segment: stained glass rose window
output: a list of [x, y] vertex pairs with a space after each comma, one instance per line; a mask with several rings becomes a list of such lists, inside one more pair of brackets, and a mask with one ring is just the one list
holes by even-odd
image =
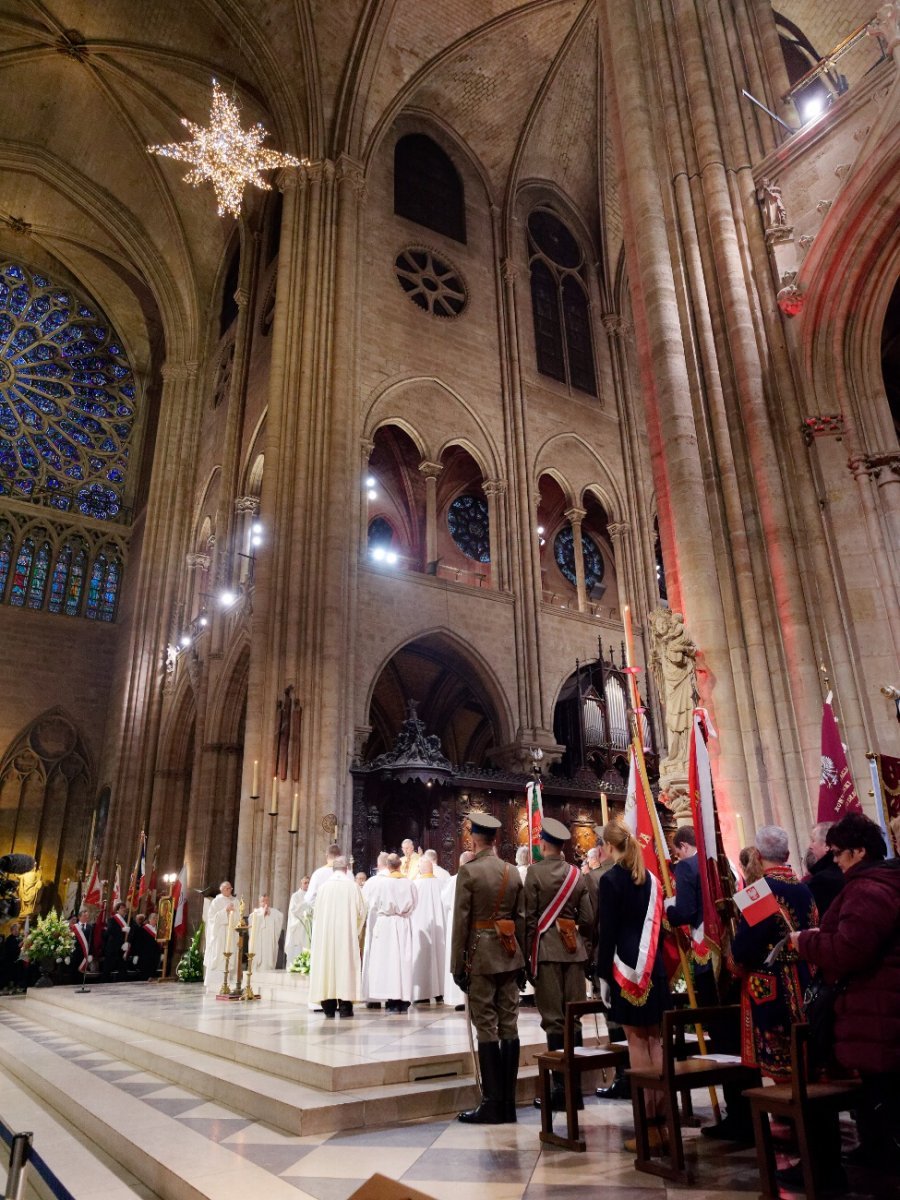
[[[574, 549], [574, 536], [571, 526], [566, 526], [557, 535], [554, 541], [554, 553], [556, 562], [562, 574], [572, 585], [576, 585]], [[582, 533], [582, 548], [584, 564], [585, 586], [588, 595], [602, 579], [604, 574], [604, 563], [598, 547], [588, 535]]]
[[448, 511], [448, 527], [455, 544], [468, 557], [484, 563], [490, 562], [489, 518], [487, 500], [474, 495], [464, 495], [456, 498], [450, 505]]
[[113, 519], [120, 510], [135, 412], [135, 381], [120, 339], [96, 307], [84, 302], [70, 288], [56, 285], [44, 275], [12, 262], [0, 267], [0, 493], [23, 499], [41, 499], [60, 509], [102, 519]]

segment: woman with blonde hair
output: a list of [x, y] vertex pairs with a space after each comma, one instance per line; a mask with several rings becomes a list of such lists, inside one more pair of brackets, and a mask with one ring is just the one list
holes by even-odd
[[[661, 886], [655, 876], [646, 870], [640, 845], [625, 826], [613, 820], [604, 827], [603, 836], [615, 865], [600, 878], [598, 898], [597, 974], [601, 997], [608, 1004], [609, 1020], [624, 1026], [632, 1068], [662, 1070], [661, 1014], [669, 1007], [668, 987], [661, 952], [660, 934], [663, 911]], [[664, 1131], [655, 1093], [647, 1096], [650, 1149], [663, 1149]], [[625, 1142], [625, 1150], [635, 1152], [634, 1138]]]

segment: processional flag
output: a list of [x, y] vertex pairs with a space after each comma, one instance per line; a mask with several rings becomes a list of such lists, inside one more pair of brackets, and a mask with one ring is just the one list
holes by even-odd
[[646, 869], [661, 881], [662, 876], [657, 854], [657, 845], [665, 846], [665, 858], [669, 858], [668, 847], [660, 831], [658, 841], [655, 828], [659, 820], [652, 794], [648, 793], [644, 784], [644, 773], [638, 769], [636, 752], [633, 744], [630, 749], [630, 766], [624, 813], [624, 823], [640, 844]]
[[693, 824], [700, 867], [700, 875], [703, 909], [703, 928], [705, 940], [721, 950], [723, 935], [721, 920], [716, 902], [725, 900], [718, 863], [718, 848], [716, 810], [707, 740], [707, 728], [702, 711], [694, 710], [689, 762], [689, 789]]
[[110, 912], [114, 911], [115, 907], [122, 901], [121, 886], [121, 869], [120, 864], [116, 863], [115, 868], [113, 887], [110, 899]]
[[172, 890], [173, 910], [174, 908], [173, 930], [176, 935], [183, 935], [187, 929], [187, 867], [186, 862], [179, 873]]
[[890, 822], [900, 817], [900, 759], [884, 755], [868, 754], [876, 805], [876, 814], [885, 839], [888, 858], [894, 858], [900, 851], [900, 841], [894, 837]]
[[531, 862], [541, 861], [542, 857], [540, 846], [540, 839], [543, 820], [542, 787], [540, 779], [536, 779], [526, 784], [526, 800], [528, 819], [528, 831]]
[[821, 771], [817, 821], [834, 823], [849, 813], [863, 811], [851, 775], [831, 703], [831, 693], [829, 693], [823, 705], [821, 740]]
[[99, 862], [95, 859], [92, 866], [90, 874], [84, 886], [82, 901], [82, 906], [94, 906], [99, 907], [102, 902], [102, 888], [99, 873]]

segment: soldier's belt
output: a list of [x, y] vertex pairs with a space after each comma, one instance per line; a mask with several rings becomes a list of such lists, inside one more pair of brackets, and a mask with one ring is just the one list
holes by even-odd
[[518, 950], [518, 943], [516, 938], [515, 921], [507, 919], [497, 919], [499, 920], [474, 922], [474, 928], [478, 931], [493, 930], [497, 935], [502, 948], [509, 957], [514, 957]]
[[478, 921], [474, 922], [474, 928], [477, 930], [493, 930], [496, 932], [496, 920], [486, 920], [484, 921]]

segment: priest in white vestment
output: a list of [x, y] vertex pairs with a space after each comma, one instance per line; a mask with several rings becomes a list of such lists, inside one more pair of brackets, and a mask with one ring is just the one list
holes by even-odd
[[423, 857], [429, 859], [432, 863], [432, 867], [434, 876], [442, 885], [446, 880], [450, 878], [450, 872], [448, 871], [439, 864], [437, 851], [433, 849], [429, 849], [424, 852]]
[[418, 872], [418, 866], [421, 855], [415, 851], [415, 846], [412, 840], [408, 838], [401, 843], [401, 861], [400, 870], [403, 877], [413, 880]]
[[309, 999], [312, 1004], [320, 1004], [326, 1018], [333, 1018], [339, 1007], [341, 1017], [353, 1017], [353, 1003], [361, 999], [361, 967], [359, 939], [366, 918], [366, 903], [361, 890], [348, 870], [347, 859], [339, 855], [332, 863], [332, 877], [320, 886], [316, 900], [312, 937]]
[[366, 996], [369, 1001], [384, 1001], [387, 1012], [402, 1014], [409, 1008], [413, 993], [412, 947], [413, 943], [411, 918], [416, 906], [418, 894], [415, 884], [402, 876], [400, 856], [392, 855], [388, 858], [388, 873], [376, 875], [366, 886], [370, 912], [374, 912], [371, 939], [367, 938], [367, 963]]
[[319, 888], [332, 877], [334, 860], [341, 855], [340, 848], [335, 844], [330, 845], [326, 854], [326, 864], [315, 869], [310, 878], [305, 902], [312, 908], [314, 905]]
[[288, 970], [302, 950], [309, 949], [309, 938], [307, 932], [309, 908], [307, 901], [307, 895], [310, 882], [309, 876], [301, 879], [300, 888], [290, 896], [285, 942], [286, 966]]
[[213, 899], [208, 910], [205, 934], [204, 971], [205, 991], [217, 994], [221, 989], [224, 979], [226, 940], [230, 914], [232, 918], [232, 927], [236, 926], [238, 922], [231, 883], [225, 880], [220, 886], [219, 894]]
[[278, 953], [279, 941], [283, 926], [283, 914], [278, 910], [270, 907], [268, 895], [260, 895], [259, 905], [249, 916], [249, 944], [253, 949], [255, 957], [253, 965], [254, 971], [275, 970]]
[[417, 902], [412, 917], [413, 947], [413, 1001], [430, 1000], [443, 996], [444, 988], [444, 974], [446, 951], [446, 920], [441, 895], [441, 885], [433, 874], [431, 860], [423, 856], [418, 863], [418, 873], [413, 883], [417, 891]]
[[[443, 997], [445, 1004], [450, 1005], [457, 1009], [465, 1009], [465, 995], [454, 981], [451, 965], [452, 961], [453, 916], [458, 875], [452, 875], [442, 885], [441, 897], [444, 907], [446, 924]], [[459, 867], [471, 861], [474, 857], [473, 851], [464, 851], [459, 860]]]
[[367, 905], [367, 916], [363, 944], [362, 967], [362, 993], [364, 998], [370, 1000], [368, 989], [368, 970], [375, 922], [379, 911], [372, 903], [373, 894], [379, 880], [389, 875], [388, 861], [390, 857], [387, 852], [382, 851], [377, 857], [376, 866], [376, 874], [368, 878], [362, 886], [362, 893]]

